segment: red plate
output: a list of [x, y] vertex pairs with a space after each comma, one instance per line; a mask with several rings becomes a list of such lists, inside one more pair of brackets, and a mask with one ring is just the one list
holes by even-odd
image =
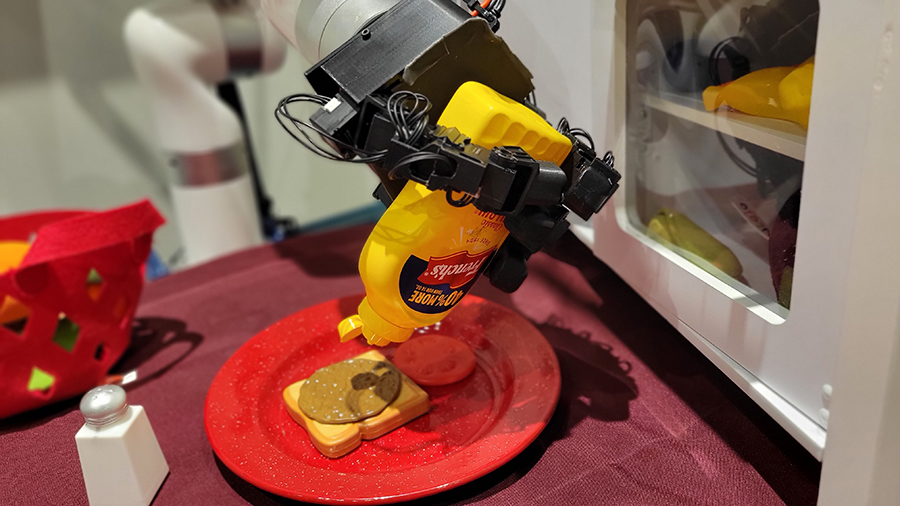
[[[227, 467], [250, 483], [281, 496], [314, 503], [379, 504], [419, 498], [465, 484], [500, 467], [526, 448], [542, 431], [553, 412], [559, 395], [560, 377], [556, 355], [541, 333], [521, 316], [497, 304], [472, 296], [466, 297], [453, 312], [431, 331], [459, 339], [470, 345], [479, 360], [474, 373], [466, 379], [448, 386], [424, 387], [431, 399], [431, 410], [427, 414], [374, 441], [364, 441], [360, 447], [340, 459], [327, 459], [314, 448], [305, 430], [289, 418], [281, 397], [284, 388], [325, 366], [371, 350], [361, 338], [341, 345], [336, 328], [339, 321], [355, 312], [361, 296], [326, 302], [295, 314], [279, 322], [248, 341], [225, 364], [213, 382], [206, 401], [205, 420], [207, 435], [216, 454]], [[396, 344], [382, 349], [386, 357], [392, 358]]]

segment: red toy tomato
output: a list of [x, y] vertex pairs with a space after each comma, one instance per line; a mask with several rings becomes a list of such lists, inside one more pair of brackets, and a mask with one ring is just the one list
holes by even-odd
[[440, 335], [425, 335], [415, 337], [398, 347], [393, 358], [394, 365], [418, 384], [426, 386], [439, 386], [454, 383], [463, 379], [474, 371], [476, 363], [476, 357], [468, 345], [456, 339]]

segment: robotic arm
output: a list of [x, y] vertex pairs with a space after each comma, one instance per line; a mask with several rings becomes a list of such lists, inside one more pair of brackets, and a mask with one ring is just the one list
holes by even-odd
[[[279, 105], [278, 115], [300, 128], [299, 142], [326, 157], [370, 164], [383, 182], [374, 194], [388, 206], [409, 180], [446, 193], [449, 205], [472, 205], [479, 210], [503, 216], [510, 234], [485, 271], [492, 284], [510, 293], [520, 286], [526, 275], [525, 261], [534, 253], [554, 243], [568, 227], [565, 217], [570, 210], [585, 219], [598, 212], [618, 186], [619, 175], [614, 169], [611, 153], [598, 158], [589, 135], [562, 122], [560, 135], [569, 141], [549, 158], [539, 136], [515, 119], [529, 115], [520, 108], [510, 108], [511, 99], [522, 104], [533, 89], [530, 73], [496, 34], [503, 2], [457, 2], [453, 0], [354, 0], [330, 1], [264, 0], [263, 7], [280, 32], [313, 61], [336, 46], [305, 74], [318, 96], [290, 96]], [[466, 82], [480, 83], [498, 93], [483, 93], [468, 110], [483, 105], [478, 115], [446, 111], [448, 104]], [[291, 114], [286, 106], [298, 101], [318, 102], [321, 107], [306, 121]], [[321, 134], [336, 151], [328, 153], [307, 134]], [[495, 134], [480, 137], [478, 146], [468, 139], [486, 128], [496, 128]], [[428, 117], [440, 116], [442, 124], [429, 124]], [[498, 130], [497, 125], [512, 118], [514, 122]]]
[[[414, 328], [439, 321], [461, 298], [481, 272], [497, 287], [510, 293], [518, 288], [527, 276], [526, 260], [534, 253], [553, 244], [568, 229], [567, 215], [570, 211], [585, 219], [598, 212], [619, 186], [611, 152], [598, 157], [589, 133], [569, 127], [564, 119], [555, 131], [526, 99], [533, 91], [530, 73], [496, 33], [504, 0], [445, 0], [264, 0], [263, 6], [275, 26], [312, 61], [327, 54], [305, 73], [316, 94], [296, 94], [282, 100], [275, 113], [280, 123], [300, 143], [318, 155], [334, 160], [369, 164], [382, 181], [374, 195], [389, 207], [363, 251], [359, 266], [368, 292], [356, 315], [343, 321], [340, 330], [343, 340], [363, 334], [372, 345], [407, 340]], [[455, 211], [469, 206], [502, 229], [503, 234], [479, 236], [478, 218]], [[303, 102], [318, 106], [308, 118], [297, 117], [288, 106]], [[401, 254], [388, 252], [401, 241], [407, 246]], [[474, 242], [487, 245], [482, 250], [463, 246]], [[431, 251], [430, 256], [415, 254], [417, 246]], [[436, 193], [444, 194], [443, 202], [433, 200]], [[459, 241], [448, 232], [458, 229]]]
[[[190, 260], [196, 262], [260, 241], [243, 135], [235, 114], [214, 96], [211, 86], [235, 74], [272, 71], [282, 64], [284, 43], [274, 32], [279, 31], [315, 65], [305, 73], [316, 94], [294, 94], [280, 101], [275, 117], [293, 138], [319, 156], [339, 162], [369, 164], [382, 181], [374, 195], [389, 207], [365, 246], [359, 268], [368, 293], [356, 314], [341, 324], [342, 339], [363, 334], [372, 345], [407, 340], [415, 328], [437, 323], [460, 301], [481, 273], [503, 291], [514, 292], [526, 278], [528, 257], [558, 240], [568, 227], [569, 211], [586, 219], [599, 210], [619, 186], [612, 155], [597, 156], [590, 135], [562, 120], [555, 130], [528, 98], [533, 92], [532, 75], [496, 34], [505, 0], [212, 0], [180, 6], [159, 6], [135, 10], [126, 22], [125, 35], [138, 73], [153, 95], [160, 138], [174, 169], [173, 195]], [[314, 113], [300, 118], [289, 109], [303, 103], [316, 105]]]

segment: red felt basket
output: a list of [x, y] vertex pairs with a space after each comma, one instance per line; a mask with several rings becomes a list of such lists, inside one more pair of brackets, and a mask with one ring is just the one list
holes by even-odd
[[81, 394], [102, 383], [109, 369], [121, 356], [130, 342], [131, 323], [143, 285], [142, 269], [150, 251], [153, 233], [165, 220], [147, 200], [135, 204], [104, 212], [43, 212], [0, 219], [0, 241], [34, 241], [19, 267], [0, 275], [0, 304], [13, 299], [27, 308], [27, 317], [0, 325], [0, 419]]

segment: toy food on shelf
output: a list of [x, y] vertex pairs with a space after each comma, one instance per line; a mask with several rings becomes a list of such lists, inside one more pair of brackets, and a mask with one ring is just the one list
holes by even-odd
[[801, 124], [804, 128], [808, 127], [814, 69], [814, 56], [797, 67], [779, 83], [779, 93], [783, 109], [798, 118], [795, 122]]
[[424, 335], [419, 337], [415, 337], [400, 346], [394, 356], [394, 363], [402, 372], [421, 385], [432, 386], [441, 386], [457, 382], [467, 377], [474, 371], [476, 364], [476, 357], [468, 345], [456, 339], [440, 335]]
[[[19, 266], [24, 258], [30, 246], [29, 243], [21, 241], [0, 241], [0, 275]], [[29, 309], [11, 296], [0, 297], [0, 325], [13, 323], [28, 317], [29, 313]]]
[[791, 67], [773, 67], [752, 72], [734, 81], [718, 86], [710, 86], [703, 91], [704, 106], [709, 111], [713, 111], [725, 105], [747, 114], [791, 121], [800, 125], [805, 129], [808, 127], [814, 66], [814, 57], [799, 65]]
[[793, 278], [796, 250], [801, 193], [799, 189], [791, 197], [786, 200], [772, 224], [769, 244], [769, 261], [773, 284], [779, 304], [786, 308], [790, 309]]
[[[743, 272], [741, 263], [734, 253], [727, 247], [684, 215], [676, 211], [664, 208], [656, 213], [648, 224], [648, 235], [653, 238], [665, 244], [671, 244], [689, 253], [685, 257], [704, 269], [709, 270], [707, 263], [731, 277], [739, 280]], [[690, 255], [697, 257], [693, 259]]]
[[[321, 369], [308, 378], [288, 386], [283, 392], [283, 399], [290, 416], [308, 432], [312, 443], [326, 457], [337, 458], [347, 454], [359, 446], [362, 440], [375, 439], [426, 413], [429, 408], [429, 398], [426, 392], [400, 372], [377, 351], [370, 351], [349, 360]], [[318, 419], [339, 420], [356, 420], [333, 423], [324, 423]], [[391, 401], [383, 402], [393, 388], [397, 388]], [[328, 390], [321, 385], [332, 385], [327, 398], [320, 397]], [[319, 379], [319, 384], [306, 389], [310, 382]], [[326, 412], [324, 406], [330, 406], [333, 412]]]

